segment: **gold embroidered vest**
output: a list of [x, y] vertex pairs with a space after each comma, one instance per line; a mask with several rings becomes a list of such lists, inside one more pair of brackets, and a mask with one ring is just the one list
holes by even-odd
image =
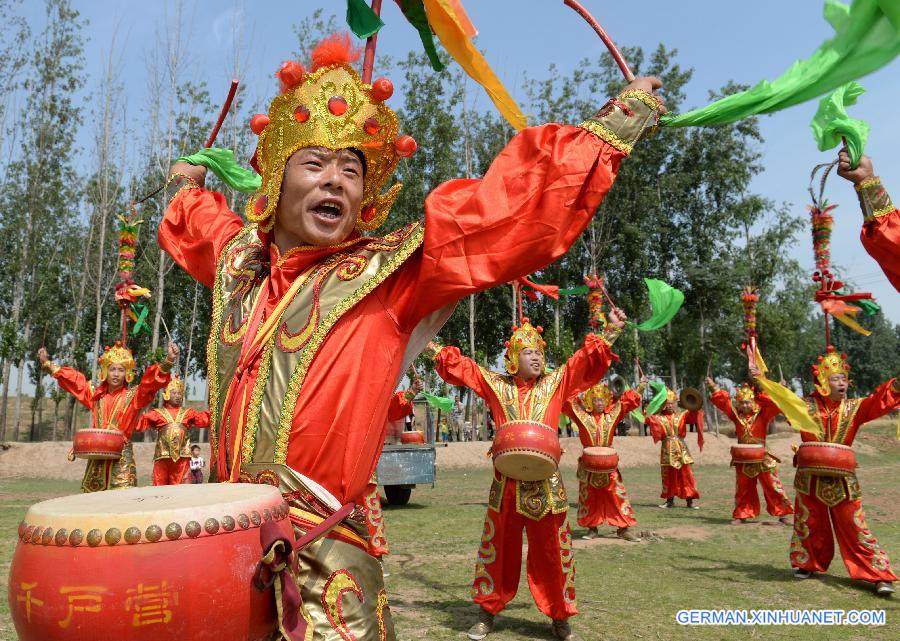
[[[371, 237], [333, 254], [307, 269], [298, 279], [304, 279], [278, 320], [277, 329], [264, 346], [250, 399], [241, 446], [242, 469], [262, 464], [286, 471], [287, 445], [296, 402], [312, 360], [331, 329], [343, 315], [398, 269], [422, 243], [424, 230], [420, 223], [414, 223], [382, 237]], [[255, 224], [243, 229], [226, 247], [219, 261], [214, 287], [211, 330], [207, 348], [211, 420], [210, 429], [212, 451], [216, 451], [221, 429], [230, 423], [223, 412], [229, 384], [233, 381], [244, 338], [256, 300], [261, 294], [268, 267], [268, 250], [259, 239]]]
[[658, 418], [663, 427], [665, 436], [661, 445], [660, 465], [678, 469], [685, 465], [690, 465], [694, 463], [686, 444], [679, 435], [679, 427], [687, 411], [677, 411], [670, 414], [659, 414]]
[[[614, 434], [614, 430], [619, 421], [621, 413], [621, 401], [615, 401], [611, 406], [610, 410], [601, 414], [599, 424], [594, 413], [588, 411], [581, 398], [575, 398], [571, 405], [576, 416], [587, 431], [592, 445], [602, 447], [611, 447], [611, 441]], [[596, 473], [585, 470], [579, 461], [577, 469], [577, 478], [581, 481], [587, 483], [593, 487], [599, 488], [606, 487], [609, 483], [611, 476], [607, 473]]]
[[174, 463], [180, 458], [191, 458], [191, 445], [187, 428], [184, 424], [184, 418], [188, 411], [187, 407], [180, 407], [173, 418], [167, 409], [156, 409], [158, 413], [165, 418], [170, 419], [169, 423], [160, 430], [156, 443], [154, 460], [171, 459]]
[[[814, 488], [815, 496], [831, 508], [844, 500], [855, 500], [862, 497], [860, 485], [854, 472], [844, 477], [824, 476], [798, 471], [794, 481], [795, 490], [808, 496]], [[850, 430], [862, 399], [856, 398], [843, 400], [838, 407], [829, 426], [822, 421], [819, 403], [815, 397], [807, 397], [806, 401], [808, 413], [819, 426], [824, 441], [850, 446]]]
[[[501, 374], [479, 367], [481, 374], [499, 401], [504, 413], [503, 423], [514, 420], [530, 420], [542, 423], [548, 407], [561, 382], [565, 369], [565, 364], [549, 374], [541, 375], [535, 383], [529, 394], [524, 412], [520, 412], [518, 390], [514, 377]], [[561, 476], [556, 471], [550, 479], [539, 481], [516, 481], [516, 512], [528, 518], [538, 520], [549, 513], [555, 514], [568, 511], [568, 500]], [[502, 474], [498, 480], [495, 475], [489, 497], [489, 508], [499, 512], [506, 479]]]

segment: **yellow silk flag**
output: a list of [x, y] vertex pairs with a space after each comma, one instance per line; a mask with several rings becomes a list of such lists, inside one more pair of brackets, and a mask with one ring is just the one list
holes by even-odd
[[471, 78], [483, 87], [503, 117], [518, 131], [527, 127], [527, 119], [490, 67], [485, 59], [473, 45], [467, 34], [467, 29], [470, 33], [473, 29], [464, 13], [461, 19], [454, 10], [454, 5], [461, 7], [457, 0], [424, 0], [428, 22], [446, 50]]
[[805, 401], [786, 387], [765, 377], [765, 374], [768, 370], [757, 346], [754, 354], [757, 365], [762, 375], [755, 378], [756, 383], [772, 400], [781, 411], [795, 430], [807, 432], [815, 435], [821, 439], [823, 435], [820, 427], [809, 414]]
[[826, 299], [820, 302], [823, 312], [830, 314], [837, 320], [855, 331], [865, 336], [871, 335], [871, 332], [857, 323], [853, 316], [862, 310], [858, 307], [852, 306], [843, 301]]

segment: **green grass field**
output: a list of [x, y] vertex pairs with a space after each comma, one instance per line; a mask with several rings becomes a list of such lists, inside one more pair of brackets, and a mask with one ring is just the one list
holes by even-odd
[[[791, 577], [787, 555], [791, 529], [757, 524], [730, 527], [734, 471], [726, 466], [695, 467], [702, 498], [700, 511], [677, 509], [658, 510], [659, 468], [650, 467], [625, 470], [625, 482], [636, 511], [640, 529], [658, 531], [664, 538], [661, 542], [633, 544], [613, 539], [611, 528], [600, 532], [608, 536], [589, 543], [576, 538], [584, 532], [575, 528], [578, 602], [581, 613], [572, 623], [586, 641], [718, 639], [889, 640], [900, 638], [900, 596], [888, 600], [873, 596], [870, 586], [851, 581], [838, 557], [826, 576], [802, 582]], [[463, 639], [478, 610], [470, 601], [470, 584], [485, 511], [489, 480], [488, 472], [440, 471], [436, 488], [416, 488], [407, 507], [386, 509], [386, 525], [392, 553], [386, 560], [391, 574], [386, 581], [399, 638], [403, 641]], [[896, 474], [900, 443], [892, 438], [892, 426], [884, 425], [864, 433], [860, 440], [876, 446], [878, 454], [860, 457], [860, 475], [869, 526], [893, 560], [900, 563], [900, 494]], [[689, 608], [730, 609], [778, 608], [885, 609], [887, 624], [882, 627], [683, 627], [675, 624], [676, 611]], [[5, 579], [15, 543], [16, 527], [29, 503], [78, 490], [77, 483], [24, 480], [0, 482], [0, 572], [2, 579], [0, 610], [0, 640], [16, 639], [9, 620]], [[551, 639], [548, 623], [532, 603], [523, 572], [519, 595], [498, 618], [492, 641]], [[565, 475], [572, 505], [578, 492], [573, 474]], [[782, 477], [793, 496], [791, 466], [782, 466]]]

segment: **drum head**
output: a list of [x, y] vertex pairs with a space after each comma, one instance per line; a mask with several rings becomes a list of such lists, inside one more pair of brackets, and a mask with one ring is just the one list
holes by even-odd
[[545, 480], [551, 477], [557, 470], [557, 464], [551, 459], [536, 453], [524, 452], [515, 452], [498, 455], [494, 461], [495, 467], [501, 474], [520, 481], [534, 481]]

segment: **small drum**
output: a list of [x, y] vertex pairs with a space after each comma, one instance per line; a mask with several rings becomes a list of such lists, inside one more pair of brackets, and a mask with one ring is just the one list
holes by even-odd
[[117, 429], [104, 429], [86, 428], [75, 432], [73, 439], [73, 449], [75, 457], [90, 460], [117, 460], [121, 458], [125, 442], [125, 436]]
[[854, 473], [857, 465], [854, 451], [849, 447], [838, 443], [820, 442], [802, 442], [796, 452], [796, 459], [798, 472], [803, 471], [824, 476], [848, 476]]
[[508, 422], [498, 428], [492, 447], [494, 466], [501, 474], [517, 480], [526, 481], [535, 481], [548, 479], [556, 472], [561, 455], [561, 450], [556, 430], [544, 424], [532, 421], [518, 420]]
[[765, 444], [736, 444], [731, 447], [731, 465], [760, 463], [765, 460], [766, 452]]
[[19, 539], [9, 571], [9, 604], [14, 624], [20, 641], [94, 641], [98, 639], [224, 641], [263, 641], [277, 630], [274, 589], [258, 590], [252, 582], [263, 554], [260, 539], [260, 526], [273, 521], [287, 539], [293, 541], [288, 507], [277, 488], [262, 484], [221, 484], [154, 486], [61, 497], [32, 505], [19, 528]]
[[400, 438], [400, 442], [404, 444], [425, 444], [425, 439], [424, 435], [422, 431], [417, 430], [415, 431], [406, 431], [401, 433]]
[[609, 474], [616, 471], [618, 467], [619, 459], [617, 452], [613, 448], [607, 447], [590, 446], [585, 448], [579, 462], [585, 470], [592, 473], [603, 474]]

